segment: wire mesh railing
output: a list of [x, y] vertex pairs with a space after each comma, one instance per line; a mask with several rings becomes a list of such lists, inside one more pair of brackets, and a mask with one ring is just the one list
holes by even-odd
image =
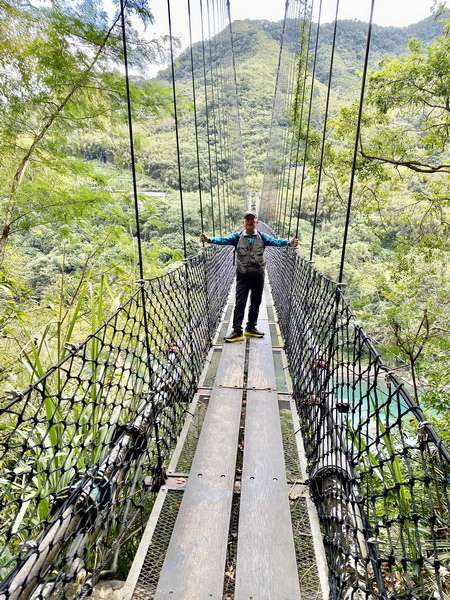
[[152, 497], [164, 479], [164, 465], [181, 429], [189, 402], [192, 398], [234, 275], [229, 247], [207, 249], [168, 274], [141, 283], [140, 288], [110, 319], [78, 346], [70, 347], [65, 358], [26, 390], [13, 392], [0, 411], [0, 576], [0, 600], [81, 598], [90, 595], [93, 586], [102, 573], [116, 567], [121, 544], [144, 525]]
[[[152, 498], [164, 478], [164, 466], [180, 430], [234, 274], [229, 247], [213, 247], [168, 274], [142, 283], [138, 291], [101, 327], [77, 347], [71, 347], [66, 357], [27, 390], [13, 393], [0, 412], [0, 570], [0, 600], [87, 597], [99, 577], [115, 568], [121, 545], [144, 525]], [[284, 339], [308, 458], [311, 490], [319, 512], [330, 571], [332, 598], [448, 598], [450, 571], [450, 455], [398, 378], [382, 361], [345, 301], [340, 286], [319, 273], [292, 248], [282, 252], [265, 250], [273, 294]]]
[[349, 308], [339, 285], [322, 275], [292, 249], [280, 253], [266, 250], [269, 275], [280, 324], [285, 340], [295, 398], [299, 412], [308, 461], [311, 490], [318, 509], [329, 564], [331, 596], [335, 598], [395, 598], [448, 599], [450, 589], [450, 455], [435, 432], [398, 378], [385, 364]]

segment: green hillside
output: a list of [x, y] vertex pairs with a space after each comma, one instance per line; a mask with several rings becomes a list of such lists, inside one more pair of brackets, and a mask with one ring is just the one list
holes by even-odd
[[[266, 149], [270, 127], [281, 36], [283, 24], [260, 20], [247, 20], [233, 22], [234, 45], [236, 60], [238, 87], [247, 175], [247, 184], [250, 191], [259, 192], [261, 188]], [[331, 86], [340, 102], [358, 97], [361, 79], [357, 73], [362, 70], [367, 37], [367, 24], [357, 20], [343, 20], [339, 22]], [[415, 37], [426, 44], [442, 32], [443, 22], [428, 18], [416, 24], [401, 28], [374, 25], [370, 55], [370, 67], [376, 69], [382, 58], [396, 56], [408, 51], [409, 37]], [[317, 82], [327, 85], [329, 76], [331, 48], [334, 24], [328, 23], [320, 27], [318, 59], [316, 69]], [[177, 59], [175, 75], [177, 83], [188, 93], [191, 82], [191, 59], [190, 50], [185, 50]], [[202, 43], [193, 44], [194, 70], [198, 81], [203, 80]], [[158, 80], [171, 81], [171, 69], [167, 68], [158, 73]], [[213, 61], [217, 60], [214, 40], [211, 46]], [[311, 40], [315, 39], [317, 26], [312, 23]], [[295, 46], [298, 51], [298, 42]]]
[[[123, 75], [117, 66], [121, 60], [121, 38], [112, 36], [105, 59], [83, 73], [107, 33], [104, 22], [89, 13], [78, 15], [6, 0], [0, 13], [0, 81], [3, 96], [0, 105], [0, 184], [3, 218], [0, 277], [1, 330], [0, 351], [4, 388], [18, 388], [36, 373], [29, 364], [36, 345], [42, 352], [40, 368], [44, 369], [64, 355], [63, 332], [78, 313], [72, 335], [80, 340], [130, 293], [139, 279]], [[450, 379], [443, 358], [450, 349], [448, 306], [450, 301], [448, 169], [438, 167], [449, 164], [448, 114], [450, 50], [444, 22], [427, 19], [405, 28], [374, 27], [370, 59], [371, 66], [361, 139], [365, 156], [359, 155], [345, 275], [349, 299], [364, 324], [405, 373], [410, 367], [427, 387], [430, 406], [448, 397]], [[141, 230], [146, 277], [160, 273], [184, 256], [171, 76], [171, 70], [165, 68], [154, 81], [138, 75], [131, 77]], [[203, 44], [193, 46], [197, 111], [194, 115], [190, 50], [179, 54], [175, 67], [181, 170], [188, 256], [199, 252], [200, 215], [195, 123], [199, 134], [198, 158], [201, 168], [201, 191], [205, 200], [204, 229], [211, 232], [210, 192], [230, 168], [230, 155], [215, 155], [221, 133], [219, 110], [233, 108], [231, 59], [224, 68], [218, 37], [204, 45], [212, 55], [212, 73], [227, 83], [206, 108], [203, 72]], [[341, 252], [342, 230], [349, 184], [360, 79], [368, 25], [355, 20], [339, 22], [332, 86], [332, 91], [314, 261], [320, 270], [335, 278]], [[260, 193], [272, 112], [282, 24], [248, 19], [233, 24], [239, 102], [248, 192]], [[305, 187], [300, 215], [300, 251], [308, 257], [314, 214], [320, 145], [333, 25], [321, 25], [310, 136], [308, 142]], [[135, 73], [152, 57], [152, 50], [138, 44], [130, 59]], [[238, 221], [241, 210], [232, 205], [222, 222], [224, 233]], [[291, 234], [283, 221], [270, 223], [281, 235]], [[73, 81], [86, 75], [88, 84], [74, 88]], [[212, 184], [208, 175], [210, 156], [215, 161]], [[71, 50], [78, 39], [77, 51], [82, 60], [75, 61]], [[420, 80], [427, 95], [420, 95], [415, 82]], [[306, 123], [296, 124], [303, 137]], [[311, 39], [315, 38], [316, 26], [312, 24]], [[420, 41], [408, 45], [411, 35]], [[237, 140], [225, 137], [229, 146]]]

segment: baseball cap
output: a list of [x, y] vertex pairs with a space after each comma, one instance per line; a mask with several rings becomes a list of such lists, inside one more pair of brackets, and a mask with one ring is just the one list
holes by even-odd
[[243, 216], [244, 219], [248, 217], [254, 217], [256, 220], [257, 216], [256, 212], [249, 210], [250, 211], [246, 211]]

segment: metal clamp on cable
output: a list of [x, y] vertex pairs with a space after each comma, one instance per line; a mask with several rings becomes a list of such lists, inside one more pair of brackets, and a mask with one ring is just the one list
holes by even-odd
[[133, 421], [132, 423], [122, 424], [117, 426], [110, 444], [113, 446], [117, 443], [121, 436], [125, 434], [132, 438], [132, 444], [130, 460], [135, 460], [147, 449], [147, 437], [143, 428]]
[[433, 424], [429, 421], [423, 421], [418, 423], [417, 428], [417, 434], [418, 440], [425, 440], [427, 437], [427, 427], [432, 425]]
[[94, 525], [99, 511], [111, 502], [113, 495], [113, 490], [116, 484], [105, 477], [101, 474], [95, 474], [88, 471], [81, 474], [79, 480], [61, 490], [56, 496], [53, 502], [52, 509], [53, 516], [62, 508], [65, 503], [70, 503], [75, 504], [81, 519], [80, 527], [87, 531]]

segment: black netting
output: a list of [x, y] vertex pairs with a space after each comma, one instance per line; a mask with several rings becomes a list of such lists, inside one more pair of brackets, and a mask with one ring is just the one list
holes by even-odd
[[101, 327], [79, 346], [70, 348], [66, 357], [27, 390], [15, 392], [4, 402], [0, 415], [0, 576], [0, 599], [82, 598], [89, 594], [100, 574], [116, 562], [120, 544], [144, 527], [149, 503], [164, 477], [164, 465], [183, 423], [187, 406], [192, 398], [234, 275], [230, 247], [208, 249], [168, 274], [143, 283], [139, 290]]
[[450, 516], [449, 512], [450, 456], [438, 437], [397, 377], [383, 362], [351, 311], [338, 285], [322, 275], [292, 249], [280, 252], [268, 248], [266, 252], [270, 281], [284, 339], [308, 458], [311, 489], [318, 508], [330, 570], [331, 593], [333, 598], [361, 597], [447, 599], [450, 588]]

